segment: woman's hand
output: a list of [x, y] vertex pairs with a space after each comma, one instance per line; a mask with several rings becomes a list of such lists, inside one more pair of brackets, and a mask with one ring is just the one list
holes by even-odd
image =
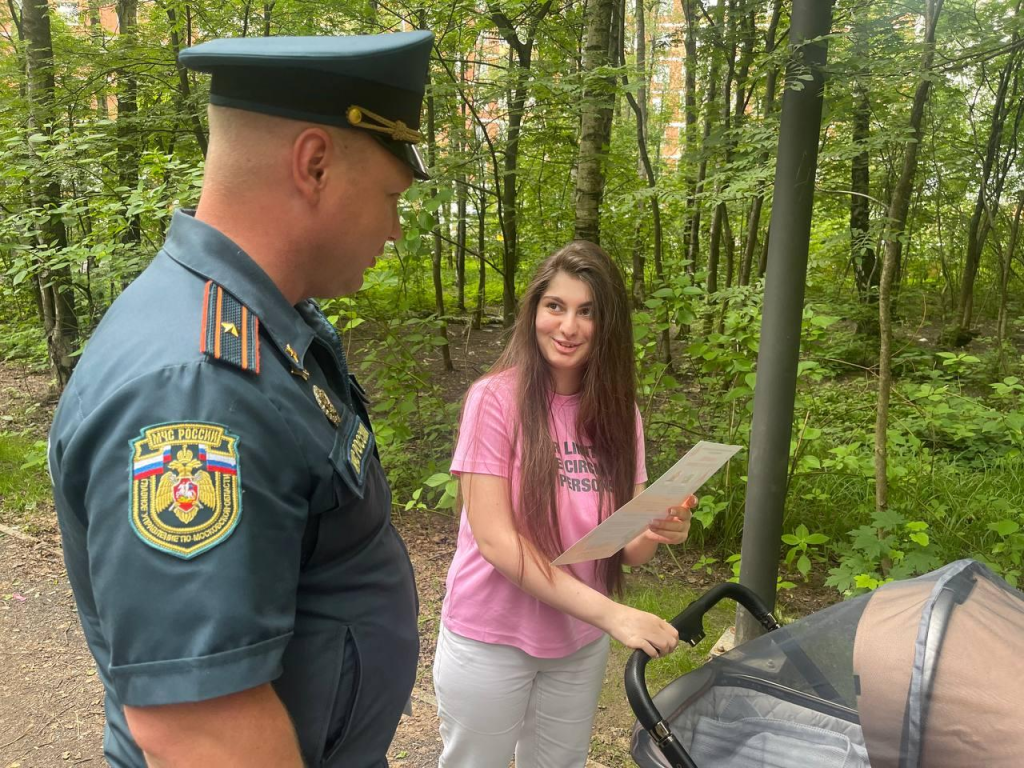
[[669, 508], [666, 517], [658, 519], [652, 522], [642, 536], [655, 542], [673, 545], [682, 543], [687, 539], [692, 519], [692, 510], [697, 507], [698, 501], [696, 496], [691, 495], [680, 504]]
[[642, 650], [653, 658], [667, 655], [673, 651], [678, 643], [678, 632], [673, 626], [656, 615], [616, 603], [603, 629], [618, 641], [629, 648]]

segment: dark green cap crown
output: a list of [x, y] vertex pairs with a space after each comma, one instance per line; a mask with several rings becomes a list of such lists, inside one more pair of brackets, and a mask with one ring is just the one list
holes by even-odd
[[334, 37], [267, 37], [216, 39], [179, 52], [179, 60], [184, 67], [211, 74], [210, 104], [275, 115], [295, 120], [368, 130], [388, 149], [411, 166], [417, 178], [428, 178], [415, 146], [420, 139], [418, 132], [433, 34], [426, 30], [375, 35]]

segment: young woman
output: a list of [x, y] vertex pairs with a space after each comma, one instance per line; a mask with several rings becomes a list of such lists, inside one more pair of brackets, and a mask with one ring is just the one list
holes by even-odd
[[621, 566], [647, 563], [660, 543], [676, 544], [686, 540], [694, 497], [674, 508], [614, 557], [560, 569], [548, 563], [641, 489], [646, 479], [642, 426], [636, 403], [632, 331], [623, 281], [607, 254], [596, 245], [579, 240], [558, 251], [540, 265], [523, 298], [511, 340], [490, 373], [471, 385], [464, 405], [452, 469], [459, 477], [463, 510], [456, 554], [449, 571], [434, 667], [434, 680], [444, 745], [440, 768], [507, 768], [514, 751], [517, 768], [583, 768], [608, 656], [608, 636], [656, 657], [673, 651], [678, 632], [659, 617], [616, 603], [609, 596], [620, 590]]

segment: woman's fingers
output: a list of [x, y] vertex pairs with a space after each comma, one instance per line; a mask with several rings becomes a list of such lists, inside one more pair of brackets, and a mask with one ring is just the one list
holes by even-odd
[[681, 510], [678, 514], [671, 514], [664, 518], [653, 521], [648, 527], [648, 537], [661, 543], [672, 544], [679, 544], [687, 537], [691, 522], [691, 512], [687, 509], [677, 508]]

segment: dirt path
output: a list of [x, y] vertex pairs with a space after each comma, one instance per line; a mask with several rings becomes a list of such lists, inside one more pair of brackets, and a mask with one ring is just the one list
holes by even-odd
[[[0, 498], [0, 768], [65, 768], [69, 766], [102, 766], [103, 692], [80, 628], [63, 563], [54, 512], [48, 503], [17, 520], [4, 515]], [[411, 717], [403, 717], [388, 756], [393, 768], [425, 768], [436, 766], [440, 747], [431, 672], [446, 571], [454, 551], [457, 533], [455, 519], [425, 512], [396, 513], [396, 525], [406, 540], [416, 573], [421, 604], [420, 619], [421, 654]], [[37, 440], [46, 434], [55, 402], [48, 390], [48, 377], [0, 362], [0, 430], [22, 432]], [[606, 674], [607, 695], [595, 722], [593, 751], [601, 762], [590, 761], [589, 768], [622, 768], [632, 764], [627, 755], [632, 718], [622, 690], [622, 669], [612, 661]], [[497, 330], [478, 332], [472, 342], [459, 347], [459, 373], [447, 380], [456, 398], [479, 372], [479, 358], [490, 358], [500, 344]], [[831, 591], [803, 588], [779, 596], [790, 615], [805, 615], [836, 599]], [[685, 560], [681, 571], [670, 567], [685, 588], [701, 591], [727, 576], [691, 572]]]
[[[102, 764], [103, 693], [76, 614], [55, 531], [39, 537], [14, 536], [0, 531], [0, 671], [0, 768], [60, 768], [79, 765], [98, 766]], [[447, 520], [407, 519], [398, 521], [414, 555], [422, 606], [421, 623], [423, 650], [413, 702], [413, 717], [404, 717], [388, 756], [394, 765], [420, 768], [437, 765], [438, 743], [430, 671], [444, 576], [453, 542], [444, 531], [452, 525]]]
[[[76, 765], [98, 766], [102, 764], [103, 691], [82, 634], [55, 533], [30, 538], [10, 535], [10, 530], [0, 533], [0, 698], [0, 768], [63, 768]], [[421, 603], [421, 655], [411, 717], [403, 717], [388, 755], [395, 767], [421, 768], [436, 767], [440, 744], [430, 673], [445, 573], [455, 541], [453, 521], [431, 515], [421, 515], [396, 521], [413, 555]]]
[[59, 549], [47, 542], [24, 540], [9, 536], [0, 536], [0, 670], [0, 766], [7, 768], [29, 768], [88, 764], [102, 766], [103, 692], [80, 628]]

